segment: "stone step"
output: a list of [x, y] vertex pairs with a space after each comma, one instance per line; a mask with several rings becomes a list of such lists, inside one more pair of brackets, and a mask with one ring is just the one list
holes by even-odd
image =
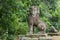
[[46, 34], [27, 34], [26, 37], [36, 38], [41, 37], [46, 37], [48, 35]]
[[51, 37], [44, 37], [34, 38], [24, 37], [23, 37], [19, 40], [51, 40], [53, 38]]
[[59, 40], [60, 40], [60, 34], [58, 33], [47, 33], [45, 34], [31, 34], [23, 35], [19, 35], [17, 38], [17, 40], [58, 40], [59, 37]]
[[19, 39], [16, 40], [60, 40], [60, 36], [53, 36], [51, 37], [44, 37], [34, 38], [26, 37], [22, 37]]
[[52, 36], [60, 36], [60, 33], [47, 33], [47, 35]]

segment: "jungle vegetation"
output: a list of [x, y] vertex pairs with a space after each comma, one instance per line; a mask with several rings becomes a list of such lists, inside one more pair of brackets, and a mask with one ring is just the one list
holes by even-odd
[[[48, 26], [49, 28], [51, 25], [54, 26], [58, 31], [59, 33], [60, 29], [60, 0], [0, 0], [0, 38], [3, 40], [7, 40], [8, 37], [9, 40], [13, 40], [15, 36], [22, 34], [24, 34], [28, 33], [29, 28], [28, 30], [27, 16], [28, 14], [27, 10], [28, 10], [30, 6], [34, 5], [39, 7], [40, 13], [40, 19], [45, 22]], [[35, 29], [35, 32], [37, 32], [37, 29]]]

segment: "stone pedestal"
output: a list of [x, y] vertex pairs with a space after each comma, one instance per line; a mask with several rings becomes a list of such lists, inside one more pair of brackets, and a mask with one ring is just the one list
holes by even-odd
[[[23, 35], [19, 35], [17, 40], [60, 40], [60, 36], [57, 34], [48, 33], [46, 34], [31, 34]], [[52, 35], [54, 36], [51, 36]]]
[[27, 34], [26, 37], [34, 38], [45, 37], [48, 35], [46, 34]]
[[46, 33], [50, 36], [60, 36], [60, 33]]

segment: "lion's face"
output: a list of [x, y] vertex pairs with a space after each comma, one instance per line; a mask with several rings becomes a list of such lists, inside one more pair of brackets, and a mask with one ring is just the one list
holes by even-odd
[[30, 13], [34, 15], [34, 16], [39, 13], [39, 10], [37, 6], [31, 6], [30, 11]]

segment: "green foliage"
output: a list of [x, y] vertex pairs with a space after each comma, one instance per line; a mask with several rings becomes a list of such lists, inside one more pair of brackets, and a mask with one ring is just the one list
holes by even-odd
[[[51, 24], [52, 25], [58, 29], [59, 32], [60, 28], [59, 26], [60, 26], [60, 0], [0, 0], [0, 36], [2, 38], [2, 40], [7, 40], [7, 37], [9, 38], [9, 40], [13, 40], [13, 39], [15, 35], [19, 35], [19, 34], [27, 34], [29, 30], [28, 31], [27, 14], [29, 13], [27, 11], [30, 6], [35, 5], [38, 6], [40, 10], [40, 19], [43, 21], [47, 24], [49, 28]], [[35, 32], [37, 32], [39, 30], [35, 29]], [[6, 32], [8, 32], [7, 34]], [[7, 30], [9, 30], [7, 31]], [[7, 36], [8, 35], [8, 36]]]

